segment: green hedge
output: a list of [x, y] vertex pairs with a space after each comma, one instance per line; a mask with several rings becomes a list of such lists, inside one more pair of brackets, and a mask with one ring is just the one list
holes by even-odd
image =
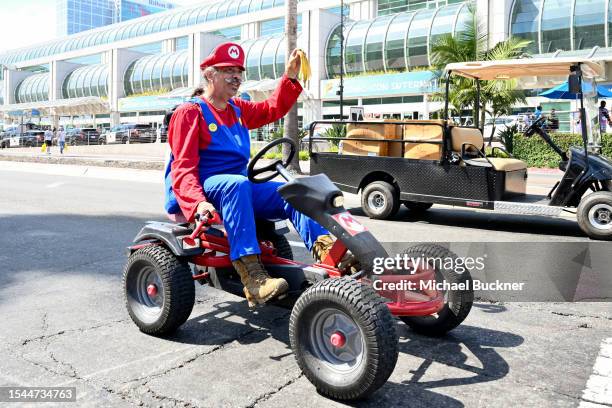
[[[526, 162], [529, 167], [540, 167], [557, 168], [559, 164], [559, 157], [544, 140], [537, 135], [527, 138], [522, 133], [514, 136], [514, 144], [513, 155], [517, 158]], [[564, 133], [550, 133], [552, 139], [562, 150], [567, 151], [570, 146], [582, 146], [582, 140], [580, 136], [576, 134]], [[602, 137], [602, 154], [608, 158], [612, 157], [612, 134], [604, 134]]]

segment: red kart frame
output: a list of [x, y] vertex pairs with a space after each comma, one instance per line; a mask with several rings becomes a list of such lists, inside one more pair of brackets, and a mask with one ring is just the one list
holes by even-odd
[[[190, 257], [189, 262], [204, 268], [233, 268], [229, 255], [229, 244], [225, 231], [222, 237], [208, 233], [207, 230], [214, 224], [222, 224], [220, 219], [216, 213], [214, 219], [203, 222], [198, 222], [192, 234], [182, 240], [190, 247], [199, 247], [205, 250], [204, 254]], [[436, 290], [422, 290], [418, 291], [404, 290], [377, 290], [377, 293], [386, 299], [386, 303], [391, 313], [396, 316], [428, 316], [439, 312], [444, 306], [444, 298], [443, 293]], [[316, 263], [308, 266], [325, 272], [332, 278], [339, 278], [348, 274], [336, 267], [347, 252], [347, 248], [341, 240], [336, 240], [327, 257], [320, 263]], [[420, 282], [431, 281], [435, 280], [435, 270], [428, 265], [411, 274], [394, 274], [376, 275], [378, 280], [384, 283], [408, 285], [411, 281], [417, 288]], [[261, 259], [264, 265], [283, 265], [306, 266], [306, 264], [283, 258], [276, 255], [276, 250], [269, 241], [260, 241]], [[210, 275], [207, 272], [192, 276], [194, 280], [206, 279]], [[129, 249], [134, 250], [152, 244], [148, 243], [134, 246]], [[368, 279], [359, 279], [370, 284]]]

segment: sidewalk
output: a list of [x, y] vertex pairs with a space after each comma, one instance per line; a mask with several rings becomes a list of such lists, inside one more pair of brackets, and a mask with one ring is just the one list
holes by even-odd
[[[166, 155], [170, 151], [167, 144], [152, 143], [148, 144], [75, 146], [70, 146], [65, 154], [60, 155], [58, 146], [53, 146], [51, 156], [41, 152], [40, 148], [9, 148], [0, 150], [0, 161], [12, 161], [93, 166], [128, 168], [151, 170], [163, 170]], [[529, 168], [529, 174], [535, 175], [560, 177], [563, 173], [559, 169], [541, 168]], [[310, 161], [301, 161], [300, 166], [303, 172], [307, 174], [310, 172]]]

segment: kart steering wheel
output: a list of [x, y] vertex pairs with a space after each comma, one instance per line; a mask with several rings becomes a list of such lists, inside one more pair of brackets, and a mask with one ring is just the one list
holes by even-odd
[[547, 118], [544, 116], [542, 116], [539, 118], [530, 126], [524, 131], [524, 136], [527, 137], [531, 137], [536, 131], [537, 128], [538, 130]]
[[[287, 167], [293, 158], [297, 150], [297, 147], [294, 141], [288, 138], [281, 138], [271, 142], [262, 149], [253, 157], [249, 163], [247, 173], [249, 180], [254, 183], [263, 183], [271, 180], [280, 174], [276, 166], [280, 164], [283, 167]], [[256, 163], [267, 153], [274, 147], [281, 144], [288, 144], [290, 148], [289, 154], [287, 160], [283, 162], [282, 160], [278, 159], [270, 164], [260, 168], [255, 168]], [[260, 177], [256, 176], [270, 172], [272, 173], [268, 175]]]

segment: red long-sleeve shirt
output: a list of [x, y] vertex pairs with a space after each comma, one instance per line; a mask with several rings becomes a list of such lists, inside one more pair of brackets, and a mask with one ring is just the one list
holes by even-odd
[[[184, 216], [189, 220], [193, 220], [198, 205], [201, 201], [206, 201], [198, 171], [200, 150], [205, 150], [210, 142], [211, 136], [199, 105], [191, 103], [187, 103], [178, 107], [170, 120], [168, 132], [168, 140], [174, 159], [171, 166], [173, 190]], [[298, 81], [290, 79], [284, 75], [275, 91], [267, 100], [260, 102], [251, 102], [236, 98], [232, 100], [241, 111], [242, 124], [248, 129], [255, 129], [278, 120], [284, 116], [296, 102], [302, 90], [301, 86]], [[204, 99], [218, 123], [231, 127], [237, 122], [236, 113], [229, 103], [224, 110], [217, 109]]]

